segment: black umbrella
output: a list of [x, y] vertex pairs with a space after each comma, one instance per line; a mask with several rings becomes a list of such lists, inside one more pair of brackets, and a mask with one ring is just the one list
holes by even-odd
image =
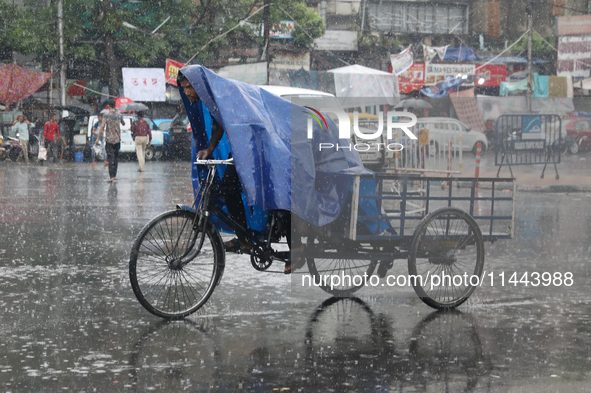
[[121, 111], [145, 111], [149, 109], [147, 106], [141, 103], [134, 102], [132, 103], [124, 104], [117, 108]]
[[421, 99], [415, 98], [409, 98], [398, 103], [395, 107], [395, 109], [405, 109], [405, 110], [409, 108], [418, 109], [431, 109], [432, 107], [429, 103]]

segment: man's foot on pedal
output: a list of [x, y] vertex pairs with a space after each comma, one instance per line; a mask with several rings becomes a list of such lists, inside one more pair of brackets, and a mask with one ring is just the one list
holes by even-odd
[[224, 247], [227, 252], [237, 253], [240, 254], [244, 253], [249, 255], [252, 248], [252, 247], [249, 243], [241, 242], [238, 238], [234, 238], [224, 244]]
[[285, 264], [284, 274], [291, 274], [293, 271], [298, 270], [304, 266], [306, 262], [306, 259], [302, 256], [291, 256], [289, 261]]

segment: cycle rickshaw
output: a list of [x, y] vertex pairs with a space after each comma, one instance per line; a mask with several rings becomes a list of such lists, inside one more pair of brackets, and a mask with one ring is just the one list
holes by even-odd
[[[340, 274], [383, 277], [397, 259], [406, 259], [414, 290], [427, 305], [442, 309], [455, 308], [467, 300], [478, 284], [473, 281], [434, 286], [427, 281], [434, 275], [470, 276], [480, 280], [484, 274], [484, 242], [513, 237], [515, 210], [515, 182], [511, 179], [444, 178], [368, 172], [363, 166], [359, 154], [351, 150], [349, 118], [336, 101], [326, 102], [326, 93], [302, 95], [306, 100], [299, 105], [258, 87], [222, 78], [203, 66], [193, 65], [179, 70], [193, 88], [192, 101], [179, 89], [193, 127], [193, 154], [208, 147], [212, 137], [205, 134], [214, 118], [228, 138], [222, 139], [213, 152], [215, 160], [194, 161], [193, 182], [195, 198], [192, 206], [181, 206], [157, 216], [142, 229], [131, 251], [129, 270], [133, 291], [141, 304], [154, 315], [169, 319], [182, 318], [196, 311], [206, 303], [221, 279], [225, 265], [225, 255], [218, 227], [223, 225], [248, 239], [252, 247], [250, 259], [254, 269], [269, 272], [274, 261], [287, 261], [290, 255], [276, 246], [286, 209], [291, 211], [291, 228], [300, 216], [311, 226], [298, 236], [305, 240], [302, 257], [316, 282], [323, 277]], [[257, 233], [242, 227], [226, 214], [219, 202], [218, 173], [224, 165], [233, 165], [219, 149], [226, 142], [235, 160], [248, 204], [267, 211], [267, 226]], [[328, 285], [325, 280], [319, 287], [335, 296], [349, 296], [364, 285], [356, 282], [343, 282], [340, 286]], [[344, 118], [338, 125], [315, 108], [332, 111]], [[313, 149], [323, 144], [336, 145], [337, 149]], [[447, 189], [439, 188], [443, 179], [450, 185]], [[396, 126], [406, 129], [404, 122]], [[349, 149], [338, 149], [348, 144]]]
[[[514, 228], [516, 183], [512, 178], [446, 178], [377, 173], [353, 175], [351, 197], [338, 220], [308, 235], [304, 254], [309, 272], [316, 279], [328, 274], [371, 275], [377, 273], [381, 276], [392, 267], [395, 260], [407, 260], [409, 277], [416, 277], [412, 285], [416, 293], [427, 305], [439, 309], [453, 309], [466, 301], [483, 279], [485, 242], [513, 238]], [[206, 303], [221, 280], [225, 265], [225, 255], [221, 235], [211, 219], [215, 217], [235, 231], [242, 231], [253, 244], [250, 258], [254, 269], [267, 272], [274, 261], [286, 261], [290, 252], [277, 250], [275, 229], [279, 213], [272, 212], [264, 236], [257, 236], [231, 219], [215, 201], [217, 191], [214, 180], [218, 165], [233, 165], [231, 160], [200, 160], [196, 164], [208, 166], [208, 174], [201, 182], [193, 206], [181, 206], [157, 216], [142, 229], [131, 251], [129, 270], [133, 291], [141, 304], [150, 312], [163, 318], [178, 319], [192, 314]], [[365, 285], [348, 282], [336, 287], [324, 282], [322, 289], [335, 296], [349, 296]], [[458, 283], [453, 280], [433, 288], [428, 279], [435, 275], [478, 277]], [[448, 187], [441, 187], [443, 179]]]

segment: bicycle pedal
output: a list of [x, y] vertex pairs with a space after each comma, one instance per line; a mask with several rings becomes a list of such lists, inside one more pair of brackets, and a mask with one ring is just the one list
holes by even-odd
[[393, 261], [382, 261], [379, 266], [378, 269], [377, 274], [379, 278], [385, 278], [388, 270], [393, 267]]

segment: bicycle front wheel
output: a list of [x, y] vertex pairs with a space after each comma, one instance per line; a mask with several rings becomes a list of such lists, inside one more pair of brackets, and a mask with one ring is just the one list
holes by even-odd
[[483, 237], [475, 220], [468, 214], [456, 208], [443, 208], [431, 213], [423, 219], [415, 231], [411, 245], [408, 261], [409, 276], [414, 277], [412, 282], [416, 293], [427, 305], [437, 309], [452, 309], [460, 305], [468, 299], [482, 279], [485, 253]]
[[[131, 251], [129, 271], [132, 288], [139, 302], [152, 314], [168, 319], [179, 319], [191, 314], [203, 306], [211, 295], [221, 276], [225, 262], [221, 238], [218, 231], [210, 224], [204, 234], [194, 229], [195, 213], [184, 210], [173, 210], [157, 216], [142, 229]], [[203, 244], [199, 249], [203, 235]]]

